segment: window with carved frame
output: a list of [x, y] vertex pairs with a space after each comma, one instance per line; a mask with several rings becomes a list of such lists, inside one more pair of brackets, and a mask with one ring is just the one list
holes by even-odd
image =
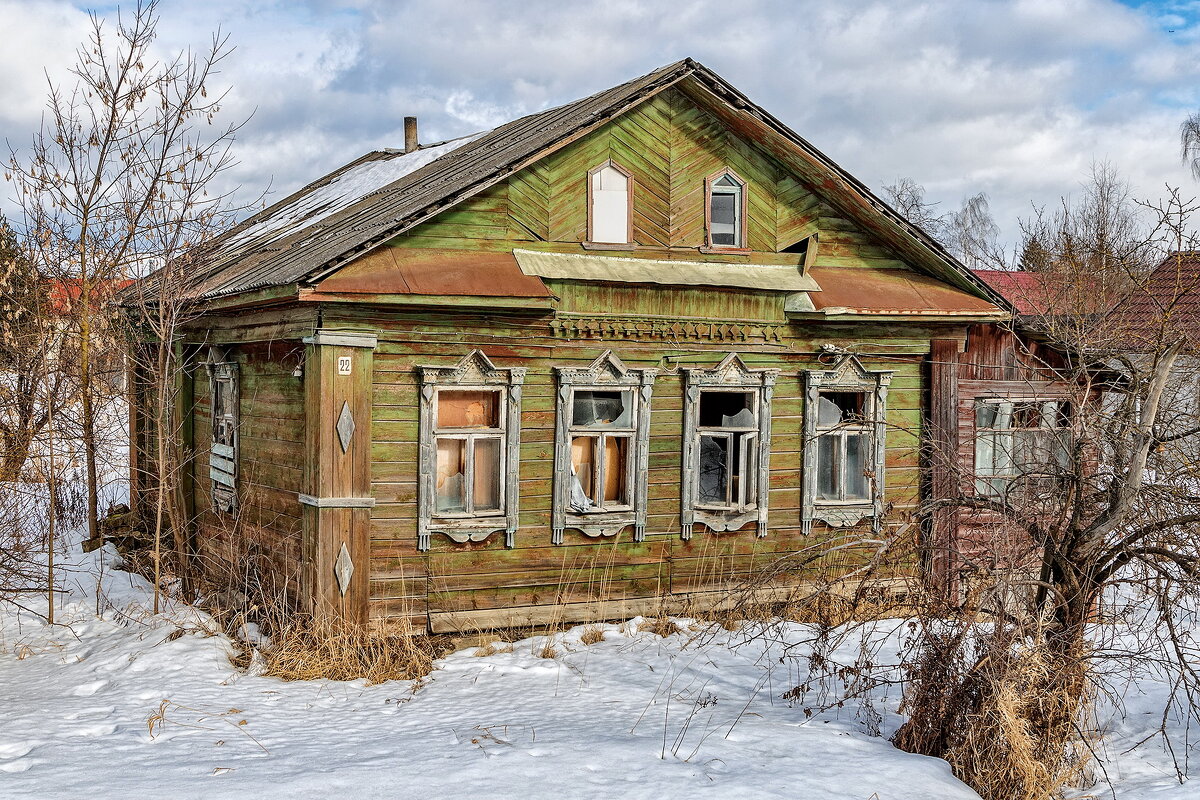
[[832, 370], [810, 370], [805, 372], [805, 396], [802, 521], [806, 533], [816, 519], [832, 526], [851, 526], [871, 517], [876, 528], [882, 523], [886, 435], [886, 399], [892, 373], [888, 371], [868, 371], [854, 355], [845, 355]]
[[607, 351], [585, 368], [556, 367], [558, 386], [552, 543], [561, 544], [567, 527], [592, 536], [613, 536], [632, 524], [634, 541], [641, 541], [645, 534], [649, 419], [655, 369], [628, 369], [612, 351]]
[[737, 354], [731, 353], [712, 369], [683, 368], [685, 390], [681, 524], [683, 539], [691, 538], [696, 522], [718, 532], [738, 530], [750, 523], [756, 523], [758, 536], [766, 535], [768, 505], [771, 401], [779, 369], [749, 369]]
[[428, 550], [433, 533], [440, 533], [457, 542], [480, 541], [503, 529], [507, 546], [512, 547], [518, 522], [518, 481], [521, 390], [525, 368], [498, 368], [478, 349], [452, 367], [424, 366], [418, 368], [421, 376], [420, 438], [419, 446], [418, 549]]

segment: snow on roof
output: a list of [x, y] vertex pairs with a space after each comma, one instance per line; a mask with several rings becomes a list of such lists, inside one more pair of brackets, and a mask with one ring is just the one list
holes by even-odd
[[226, 248], [233, 249], [252, 240], [260, 246], [314, 225], [454, 150], [484, 135], [486, 131], [425, 147], [410, 153], [399, 151], [387, 158], [360, 163], [340, 173], [329, 182], [317, 187], [274, 211], [264, 219], [240, 232], [229, 241]]

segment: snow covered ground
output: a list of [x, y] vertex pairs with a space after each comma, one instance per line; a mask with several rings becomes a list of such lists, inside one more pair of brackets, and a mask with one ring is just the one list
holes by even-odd
[[[585, 646], [578, 628], [556, 638], [556, 658], [541, 658], [542, 638], [515, 643], [510, 651], [481, 656], [471, 647], [444, 658], [423, 685], [396, 681], [374, 686], [323, 681], [288, 683], [238, 672], [229, 662], [230, 643], [203, 614], [182, 606], [151, 616], [149, 586], [139, 578], [111, 568], [111, 550], [85, 555], [74, 552], [63, 575], [69, 590], [57, 612], [64, 626], [48, 627], [37, 616], [46, 602], [25, 598], [28, 611], [0, 610], [0, 798], [144, 797], [435, 798], [467, 796], [503, 798], [769, 798], [974, 798], [941, 761], [900, 753], [886, 739], [899, 723], [895, 687], [874, 696], [878, 716], [849, 707], [809, 718], [781, 695], [802, 679], [797, 651], [787, 653], [777, 641], [721, 631], [700, 639], [683, 632], [665, 638], [637, 628], [637, 622], [605, 626], [605, 640]], [[1157, 723], [1143, 714], [1162, 687], [1148, 686], [1144, 703], [1113, 728], [1108, 769], [1120, 797], [1184, 798], [1197, 796], [1193, 785], [1178, 785], [1159, 746], [1117, 756]]]

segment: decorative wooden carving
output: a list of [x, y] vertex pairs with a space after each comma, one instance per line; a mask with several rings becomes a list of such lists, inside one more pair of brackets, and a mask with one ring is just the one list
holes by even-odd
[[551, 335], [557, 338], [572, 339], [690, 341], [741, 342], [782, 342], [783, 326], [751, 321], [662, 320], [628, 316], [619, 317], [560, 314], [550, 324]]
[[[886, 397], [892, 375], [890, 371], [868, 371], [855, 355], [846, 354], [831, 371], [809, 370], [805, 372], [805, 403], [803, 457], [803, 493], [801, 519], [804, 533], [810, 533], [813, 520], [820, 520], [831, 526], [844, 527], [855, 525], [868, 517], [873, 518], [873, 528], [878, 531], [882, 523], [885, 475], [886, 419]], [[867, 411], [867, 423], [873, 429], [868, 470], [871, 497], [864, 501], [835, 501], [818, 499], [818, 441], [820, 434], [818, 423], [818, 407], [821, 392], [861, 392], [870, 395], [870, 407]]]
[[[609, 349], [603, 353], [586, 368], [555, 368], [558, 381], [552, 526], [552, 544], [562, 544], [565, 528], [576, 529], [591, 537], [613, 536], [632, 524], [634, 528], [634, 541], [643, 541], [645, 536], [647, 500], [647, 479], [651, 401], [656, 369], [630, 369]], [[628, 390], [632, 403], [632, 446], [626, 457], [626, 484], [631, 503], [611, 510], [602, 508], [578, 512], [571, 507], [571, 489], [575, 478], [572, 471], [571, 435], [574, 392], [581, 390]]]
[[[780, 369], [749, 369], [737, 353], [729, 353], [714, 368], [683, 368], [685, 401], [681, 486], [681, 517], [682, 539], [691, 539], [696, 522], [702, 523], [714, 532], [736, 531], [750, 522], [757, 522], [757, 536], [765, 536], [767, 531], [771, 424], [771, 399]], [[754, 393], [757, 405], [755, 415], [757, 426], [756, 435], [745, 437], [755, 449], [755, 483], [752, 495], [726, 508], [703, 507], [699, 500], [700, 464], [701, 456], [700, 409], [702, 392], [706, 390], [743, 390]]]
[[[432, 533], [442, 533], [455, 542], [484, 541], [493, 533], [504, 530], [506, 547], [513, 547], [518, 524], [519, 484], [518, 476], [519, 460], [521, 392], [526, 368], [497, 368], [481, 350], [474, 350], [452, 366], [418, 366], [421, 383], [419, 445], [418, 550], [429, 550]], [[462, 390], [496, 390], [500, 393], [504, 435], [500, 473], [503, 507], [497, 512], [466, 516], [439, 515], [436, 510], [437, 454], [434, 434], [437, 392], [444, 388]]]

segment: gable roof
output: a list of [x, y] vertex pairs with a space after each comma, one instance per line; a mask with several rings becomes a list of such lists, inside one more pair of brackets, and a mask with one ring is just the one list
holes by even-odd
[[311, 284], [441, 211], [484, 190], [553, 151], [567, 145], [665, 89], [676, 86], [799, 175], [837, 209], [881, 239], [910, 264], [929, 275], [1007, 307], [1007, 303], [929, 237], [818, 150], [697, 61], [687, 58], [615, 87], [565, 105], [523, 117], [486, 132], [405, 153], [387, 150], [371, 152], [255, 215], [213, 241], [205, 253], [208, 266], [198, 274], [191, 290], [196, 298], [210, 298], [293, 284]]

